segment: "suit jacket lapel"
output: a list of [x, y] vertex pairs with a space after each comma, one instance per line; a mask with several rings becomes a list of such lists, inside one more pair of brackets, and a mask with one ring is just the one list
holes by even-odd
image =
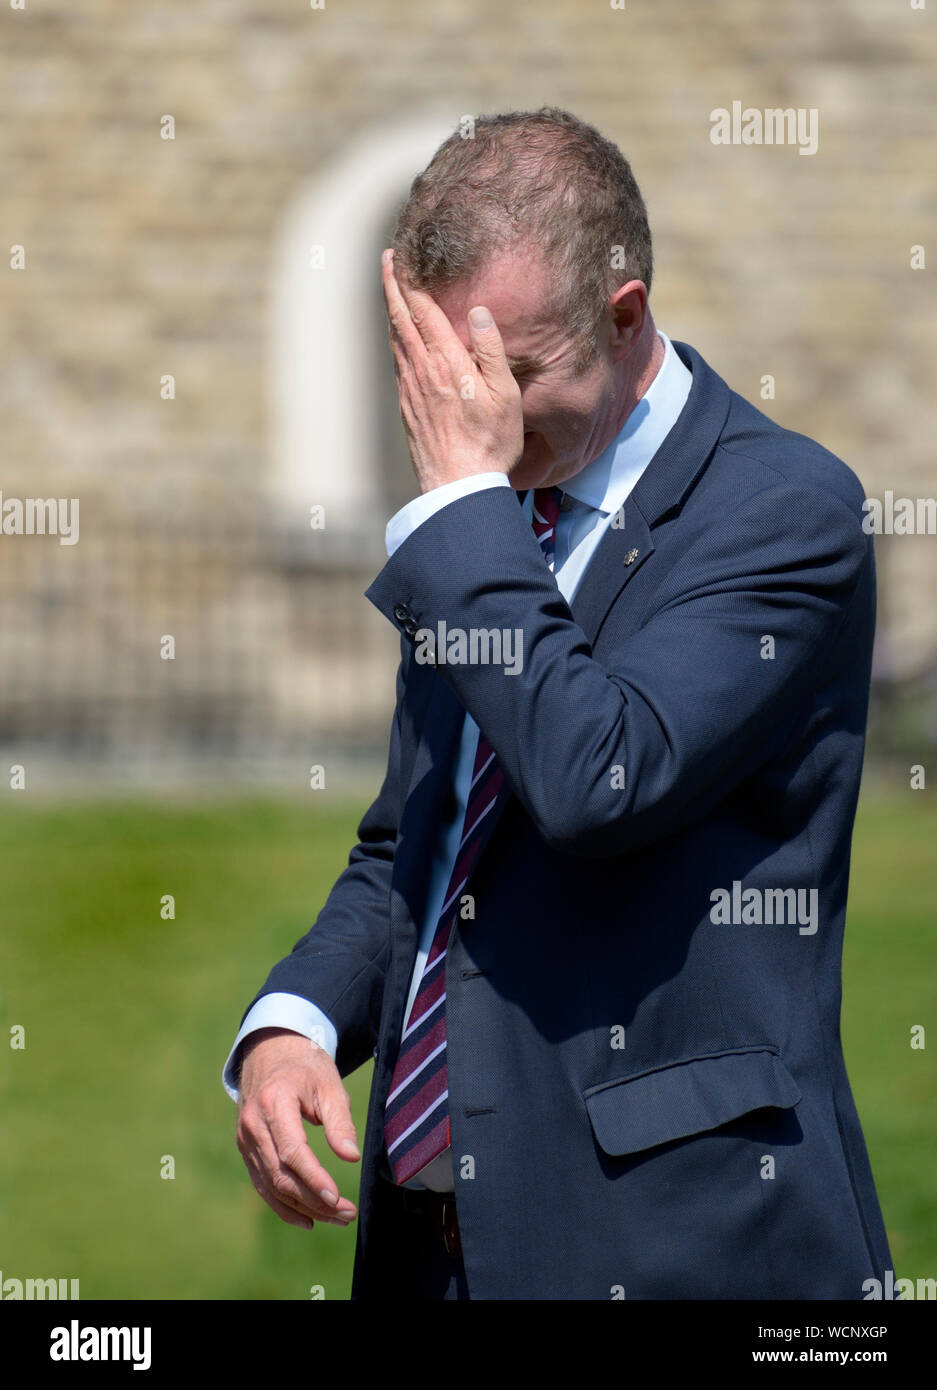
[[592, 645], [597, 638], [602, 622], [623, 588], [651, 555], [655, 548], [647, 522], [635, 503], [630, 498], [624, 505], [624, 527], [607, 529], [591, 560], [570, 603], [570, 609]]
[[726, 384], [702, 359], [693, 348], [673, 340], [673, 346], [694, 378], [683, 410], [624, 504], [624, 527], [608, 527], [583, 576], [569, 608], [592, 644], [607, 614], [623, 589], [654, 551], [652, 528], [668, 513], [680, 505], [707, 464], [724, 425], [730, 403], [730, 391]]

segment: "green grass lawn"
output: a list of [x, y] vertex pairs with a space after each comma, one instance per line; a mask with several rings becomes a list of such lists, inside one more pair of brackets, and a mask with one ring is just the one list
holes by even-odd
[[[363, 804], [325, 811], [298, 802], [245, 799], [219, 804], [35, 806], [11, 793], [0, 813], [0, 849], [3, 868], [0, 1021], [5, 1039], [13, 1025], [25, 1026], [25, 1050], [3, 1050], [0, 1266], [4, 1277], [79, 1277], [81, 1298], [304, 1299], [319, 1285], [330, 1300], [347, 1298], [356, 1230], [317, 1225], [311, 1233], [283, 1225], [256, 1196], [234, 1141], [236, 1107], [221, 1088], [220, 1072], [244, 1009], [274, 964], [309, 927], [346, 859]], [[937, 1276], [937, 1190], [933, 1166], [937, 1081], [932, 1048], [910, 1049], [911, 1025], [930, 1023], [936, 994], [933, 931], [937, 901], [937, 814], [927, 793], [908, 793], [900, 801], [863, 800], [856, 831], [844, 976], [844, 1049], [900, 1276]], [[357, 1200], [358, 1167], [334, 1158], [315, 1127], [307, 1126], [313, 1147], [348, 1197]], [[347, 1080], [361, 1140], [371, 1072], [368, 1066]], [[159, 901], [166, 893], [175, 896], [175, 920], [162, 920]], [[174, 1160], [175, 1178], [160, 1177], [166, 1155]]]

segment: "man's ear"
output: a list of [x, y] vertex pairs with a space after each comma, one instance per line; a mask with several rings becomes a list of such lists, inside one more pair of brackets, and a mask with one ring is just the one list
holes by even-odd
[[609, 322], [610, 344], [612, 351], [629, 348], [640, 335], [647, 313], [647, 288], [641, 280], [632, 280], [620, 287], [609, 299]]

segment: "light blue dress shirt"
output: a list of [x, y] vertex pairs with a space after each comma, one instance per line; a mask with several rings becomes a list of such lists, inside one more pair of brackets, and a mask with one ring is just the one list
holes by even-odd
[[[555, 535], [554, 577], [567, 602], [571, 601], [600, 540], [681, 413], [693, 380], [665, 334], [659, 333], [666, 352], [658, 373], [614, 440], [592, 463], [562, 485], [563, 499]], [[416, 993], [438, 920], [461, 834], [479, 733], [477, 723], [466, 712], [455, 771], [452, 817], [441, 826], [432, 864], [424, 918], [404, 1016], [405, 1020]], [[223, 1085], [233, 1100], [239, 1100], [236, 1080], [240, 1045], [245, 1036], [259, 1028], [278, 1027], [301, 1033], [336, 1057], [337, 1033], [329, 1018], [306, 999], [289, 993], [271, 993], [257, 1002], [245, 1018], [223, 1069]], [[455, 480], [414, 498], [392, 517], [385, 530], [388, 557], [434, 512], [460, 497], [488, 487], [511, 486], [507, 474], [492, 472]], [[445, 1150], [405, 1186], [443, 1191], [454, 1191], [451, 1151]], [[524, 499], [523, 514], [532, 519], [533, 488]]]

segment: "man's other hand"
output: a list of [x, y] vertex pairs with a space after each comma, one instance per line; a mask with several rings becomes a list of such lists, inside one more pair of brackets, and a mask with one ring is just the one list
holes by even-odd
[[310, 1229], [317, 1220], [345, 1226], [358, 1214], [353, 1203], [338, 1195], [337, 1186], [308, 1146], [302, 1118], [322, 1125], [327, 1142], [338, 1157], [350, 1162], [360, 1159], [348, 1096], [332, 1057], [308, 1038], [290, 1030], [267, 1027], [249, 1035], [243, 1044], [238, 1111], [237, 1144], [258, 1193], [277, 1215], [287, 1223]]

